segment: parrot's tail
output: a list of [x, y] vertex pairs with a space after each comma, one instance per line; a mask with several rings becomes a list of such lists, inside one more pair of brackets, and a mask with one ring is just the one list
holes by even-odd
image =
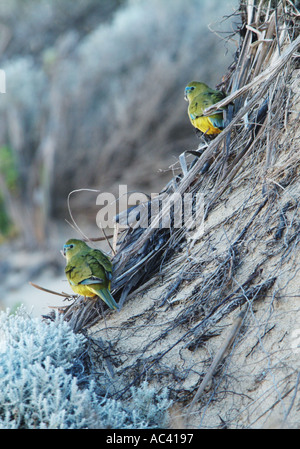
[[98, 289], [100, 290], [95, 291], [100, 298], [112, 309], [119, 310], [119, 307], [108, 289]]

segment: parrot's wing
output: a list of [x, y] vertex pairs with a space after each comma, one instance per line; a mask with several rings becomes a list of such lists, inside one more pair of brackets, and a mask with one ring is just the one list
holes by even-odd
[[112, 264], [109, 258], [103, 253], [99, 250], [94, 249], [89, 253], [90, 259], [89, 264], [91, 264], [92, 271], [94, 276], [99, 276], [99, 273], [101, 270], [101, 274], [104, 270], [106, 277], [108, 281], [111, 281], [112, 277]]
[[[102, 280], [102, 283], [110, 282], [112, 275], [112, 267], [110, 262], [108, 258], [98, 250], [91, 250], [86, 256], [86, 262], [90, 269], [91, 274], [90, 274], [89, 278], [94, 277]], [[110, 263], [107, 263], [107, 259], [108, 261]]]
[[212, 99], [209, 101], [213, 102], [210, 104], [212, 104], [216, 103], [220, 101], [226, 97], [226, 94], [220, 91], [212, 90], [212, 91], [202, 94], [206, 96], [206, 97]]
[[85, 255], [80, 255], [78, 254], [71, 258], [71, 259], [65, 268], [65, 271], [67, 278], [72, 285], [77, 285], [82, 283], [86, 280], [92, 277], [93, 275], [92, 271], [88, 263], [87, 263]]
[[92, 250], [87, 252], [83, 252], [74, 256], [65, 267], [65, 271], [67, 278], [72, 285], [92, 285], [96, 283], [100, 284], [105, 284], [110, 282], [112, 277], [112, 265], [110, 261], [101, 251], [96, 250]]
[[100, 278], [95, 276], [91, 276], [90, 278], [82, 280], [80, 283], [82, 285], [94, 285], [96, 283], [104, 283], [104, 280]]
[[[211, 106], [219, 101], [225, 97], [225, 95], [221, 92], [214, 91], [210, 92], [202, 93], [195, 97], [191, 103], [189, 107], [189, 113], [191, 117], [193, 120], [200, 117], [203, 117], [203, 113], [205, 109]], [[217, 110], [214, 114], [222, 113], [222, 110]]]
[[[207, 101], [207, 105], [206, 108], [215, 104], [224, 99], [226, 96], [227, 95], [220, 91], [213, 91], [205, 94], [203, 95], [205, 96]], [[224, 107], [224, 108], [216, 110], [214, 113], [215, 114], [219, 114], [223, 112], [223, 109], [227, 109], [227, 106]]]

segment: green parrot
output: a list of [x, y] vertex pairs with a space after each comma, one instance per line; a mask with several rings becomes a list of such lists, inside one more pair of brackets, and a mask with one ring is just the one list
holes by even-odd
[[112, 309], [119, 309], [118, 305], [115, 301], [110, 292], [110, 287], [112, 276], [112, 265], [110, 259], [100, 250], [90, 248], [85, 242], [77, 239], [69, 239], [63, 247], [63, 253], [66, 258], [67, 262], [65, 269], [66, 276], [73, 291], [76, 293], [85, 297], [99, 297]]
[[220, 101], [226, 97], [226, 94], [220, 91], [212, 89], [205, 84], [197, 81], [192, 81], [185, 87], [185, 99], [189, 102], [188, 113], [190, 120], [193, 126], [202, 132], [208, 135], [212, 135], [219, 134], [224, 128], [223, 112], [220, 110], [216, 111], [212, 116], [203, 116], [203, 111], [210, 106]]

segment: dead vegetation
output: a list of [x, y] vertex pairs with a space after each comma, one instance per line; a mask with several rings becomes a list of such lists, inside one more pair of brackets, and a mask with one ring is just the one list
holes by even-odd
[[[194, 229], [185, 224], [181, 229], [137, 228], [134, 223], [120, 236], [114, 262], [113, 294], [123, 303], [122, 312], [102, 315], [99, 306], [89, 303], [83, 307], [76, 301], [66, 309], [65, 315], [75, 330], [88, 329], [90, 368], [93, 372], [107, 372], [99, 381], [112, 397], [126, 397], [130, 388], [145, 379], [159, 387], [167, 386], [178, 407], [171, 414], [171, 419], [188, 427], [214, 428], [218, 427], [245, 428], [273, 426], [298, 427], [300, 403], [297, 395], [300, 369], [298, 343], [300, 332], [299, 279], [299, 201], [300, 191], [298, 175], [300, 157], [299, 136], [299, 74], [298, 51], [300, 46], [299, 25], [299, 12], [292, 1], [267, 2], [262, 0], [242, 3], [239, 9], [243, 19], [241, 43], [234, 62], [220, 87], [231, 93], [221, 104], [234, 102], [234, 112], [225, 130], [211, 142], [201, 141], [196, 158], [188, 153], [181, 156], [173, 178], [160, 195], [202, 194], [204, 199], [204, 232], [197, 237]], [[157, 220], [168, 211], [167, 207], [161, 210]]]

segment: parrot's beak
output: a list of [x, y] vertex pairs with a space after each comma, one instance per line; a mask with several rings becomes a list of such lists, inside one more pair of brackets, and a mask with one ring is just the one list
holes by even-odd
[[65, 258], [66, 256], [67, 247], [69, 246], [65, 245], [64, 244], [62, 253]]

